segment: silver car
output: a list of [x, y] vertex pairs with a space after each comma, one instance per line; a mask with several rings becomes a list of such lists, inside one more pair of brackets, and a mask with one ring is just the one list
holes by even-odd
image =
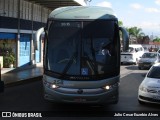
[[145, 52], [142, 56], [138, 62], [138, 67], [140, 70], [143, 69], [147, 68], [148, 69], [154, 64], [160, 62], [160, 55], [156, 52]]
[[147, 102], [148, 103], [155, 103], [160, 104], [160, 63], [157, 63], [153, 65], [148, 72], [146, 76], [142, 82], [139, 87], [138, 96], [138, 100], [140, 104]]

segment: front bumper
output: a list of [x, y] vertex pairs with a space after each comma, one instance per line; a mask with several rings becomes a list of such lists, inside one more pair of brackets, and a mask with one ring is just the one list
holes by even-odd
[[160, 104], [160, 95], [156, 93], [151, 93], [140, 91], [139, 90], [138, 100], [145, 102], [150, 103]]
[[129, 63], [133, 64], [137, 62], [136, 61], [132, 59], [128, 59], [130, 60], [124, 60], [122, 61], [121, 59], [121, 63]]
[[147, 63], [149, 62], [145, 63], [146, 62], [142, 63], [138, 63], [138, 67], [143, 68], [150, 68], [151, 67], [153, 63]]
[[[118, 102], [118, 87], [113, 89], [109, 91], [98, 93], [92, 94], [94, 93], [89, 94], [91, 93], [85, 93], [79, 94], [75, 92], [76, 93], [66, 93], [54, 90], [49, 88], [45, 86], [44, 87], [44, 97], [45, 99], [53, 102], [66, 103], [89, 103], [93, 104], [91, 103], [98, 104], [112, 104], [112, 103], [114, 104]], [[75, 91], [77, 91], [76, 88]], [[85, 92], [85, 89], [84, 90]]]

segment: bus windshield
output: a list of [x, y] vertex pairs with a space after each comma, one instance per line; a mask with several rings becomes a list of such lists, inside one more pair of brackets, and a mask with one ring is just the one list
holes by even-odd
[[[110, 78], [112, 74], [113, 75], [115, 76], [119, 74], [118, 70], [119, 64], [118, 54], [120, 50], [119, 50], [117, 46], [119, 45], [118, 32], [118, 26], [116, 26], [116, 21], [112, 20], [108, 21], [104, 20], [97, 20], [95, 21], [52, 21], [50, 25], [48, 30], [47, 53], [45, 60], [46, 62], [46, 67], [45, 69], [51, 72], [63, 75], [78, 76], [99, 76], [108, 75]], [[114, 73], [117, 72], [117, 74]]]

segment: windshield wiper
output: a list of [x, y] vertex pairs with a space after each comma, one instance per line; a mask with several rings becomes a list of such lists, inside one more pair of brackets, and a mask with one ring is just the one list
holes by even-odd
[[[92, 34], [89, 40], [90, 40], [90, 48], [92, 59], [90, 58], [87, 52], [83, 51], [82, 60], [83, 62], [85, 60], [88, 65], [88, 67], [90, 67], [93, 72], [94, 70], [94, 72], [97, 76], [98, 72], [98, 67], [95, 54], [95, 51], [93, 47], [93, 41]], [[84, 49], [84, 46], [81, 47]]]
[[65, 67], [62, 73], [62, 75], [65, 75], [66, 73], [69, 69], [73, 63], [75, 59], [76, 59], [78, 55], [77, 51], [75, 52], [74, 52], [69, 61]]
[[97, 61], [90, 59], [87, 53], [85, 51], [84, 55], [86, 55], [81, 58], [85, 58], [83, 60], [85, 59], [87, 62], [88, 60], [88, 62], [95, 74], [98, 74], [97, 67]]
[[[94, 61], [95, 61], [93, 65], [93, 63], [92, 61], [92, 63], [95, 74], [98, 74], [98, 66], [96, 60], [95, 51], [93, 47], [93, 39], [92, 34], [90, 39], [91, 41], [91, 47], [90, 47], [92, 54], [93, 61]], [[89, 58], [89, 57], [88, 56], [88, 58]]]
[[[63, 72], [62, 73], [62, 77], [65, 75], [70, 68], [74, 61], [77, 62], [75, 61], [78, 55], [78, 44], [79, 46], [78, 42], [76, 43], [75, 44], [75, 49], [74, 47], [75, 53], [74, 51], [72, 55], [69, 60], [69, 61], [64, 68]], [[74, 39], [77, 40], [75, 39], [78, 38], [78, 34], [77, 32], [77, 37]]]

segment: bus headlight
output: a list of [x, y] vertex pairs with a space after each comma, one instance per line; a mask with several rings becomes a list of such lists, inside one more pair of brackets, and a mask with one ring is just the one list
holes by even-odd
[[105, 89], [108, 90], [111, 88], [108, 84], [106, 87], [105, 85]]
[[51, 87], [52, 88], [54, 89], [60, 87], [54, 84], [52, 84]]
[[47, 82], [49, 81], [44, 80], [43, 84], [47, 87], [51, 89], [55, 89], [59, 87], [59, 86], [53, 83]]
[[116, 83], [112, 85], [107, 85], [104, 87], [103, 88], [108, 91], [109, 90], [110, 90], [119, 86], [119, 83]]

